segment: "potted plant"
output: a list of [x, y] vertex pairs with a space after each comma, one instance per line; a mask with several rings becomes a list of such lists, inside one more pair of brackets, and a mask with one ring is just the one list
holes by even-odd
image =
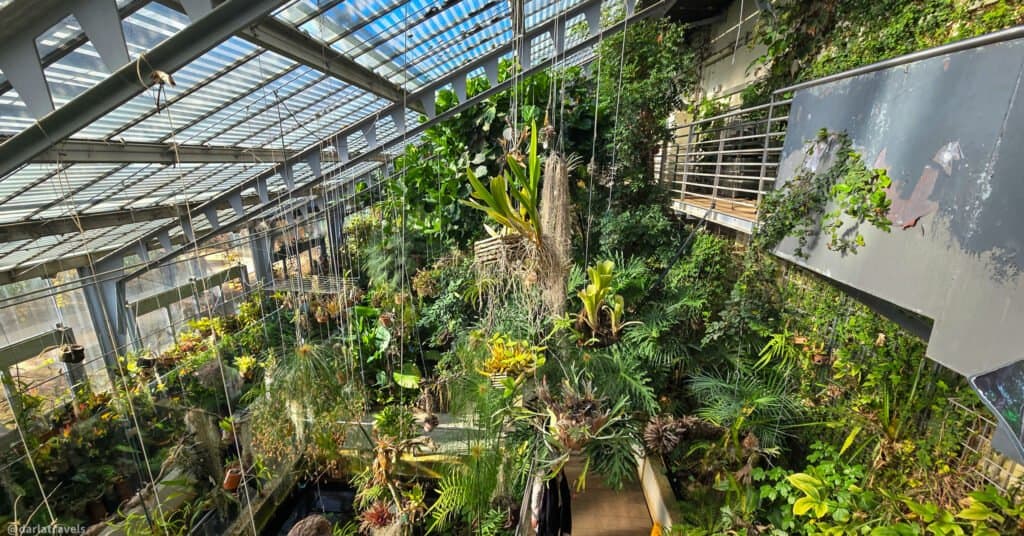
[[606, 260], [586, 269], [591, 282], [577, 293], [583, 307], [577, 315], [576, 330], [584, 335], [578, 342], [578, 346], [604, 347], [618, 341], [622, 330], [631, 325], [640, 324], [638, 321], [623, 322], [625, 307], [623, 296], [615, 293], [612, 286], [614, 263]]
[[237, 461], [229, 463], [225, 471], [225, 475], [222, 486], [225, 491], [232, 492], [236, 491], [240, 484], [243, 474], [240, 465]]
[[136, 362], [139, 369], [145, 370], [149, 370], [155, 367], [157, 359], [147, 354], [148, 355], [141, 355], [137, 357]]
[[73, 344], [71, 345], [64, 345], [61, 347], [60, 358], [62, 362], [66, 363], [75, 364], [82, 363], [85, 358], [85, 353], [83, 345]]
[[480, 372], [489, 377], [493, 385], [500, 387], [504, 385], [504, 380], [509, 377], [515, 378], [532, 372], [545, 363], [543, 352], [546, 347], [537, 347], [524, 340], [515, 340], [505, 334], [494, 334], [487, 343], [490, 356], [484, 361]]

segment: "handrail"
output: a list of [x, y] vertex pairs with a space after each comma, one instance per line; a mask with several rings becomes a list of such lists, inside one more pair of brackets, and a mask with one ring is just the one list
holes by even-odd
[[676, 128], [698, 125], [726, 118], [762, 110], [777, 106], [788, 104], [791, 100], [788, 99], [784, 100], [771, 102], [746, 108], [739, 108], [711, 117], [694, 121], [677, 126]]
[[799, 83], [773, 91], [772, 95], [777, 95], [807, 88], [881, 70], [943, 55], [1024, 37], [1024, 24], [996, 32], [958, 41], [944, 45], [899, 56], [835, 74], [812, 80]]

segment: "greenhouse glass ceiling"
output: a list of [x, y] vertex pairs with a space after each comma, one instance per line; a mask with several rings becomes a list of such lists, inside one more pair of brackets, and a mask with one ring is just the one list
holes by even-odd
[[[346, 183], [380, 170], [419, 133], [413, 127], [433, 116], [433, 91], [452, 87], [463, 101], [465, 78], [495, 71], [498, 59], [513, 57], [514, 47], [528, 41], [524, 67], [569, 58], [568, 52], [598, 38], [599, 0], [525, 0], [520, 18], [517, 0], [302, 0], [298, 1], [194, 0], [97, 0], [76, 3], [53, 0], [13, 0], [2, 4], [4, 52], [0, 52], [0, 264], [0, 282], [76, 266], [75, 256], [97, 258], [116, 252], [215, 231], [228, 221], [258, 218], [249, 206], [263, 210], [287, 197], [309, 193], [314, 181], [320, 189]], [[164, 71], [172, 77], [161, 82], [154, 71]], [[564, 31], [582, 25], [589, 32]]]

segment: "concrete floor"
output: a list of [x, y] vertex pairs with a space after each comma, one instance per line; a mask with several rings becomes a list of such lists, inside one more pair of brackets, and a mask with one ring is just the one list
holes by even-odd
[[[607, 488], [598, 476], [592, 471], [587, 476], [587, 485], [584, 491], [573, 497], [572, 507], [573, 523], [572, 536], [650, 536], [652, 523], [640, 484], [635, 480], [618, 491]], [[579, 467], [572, 464], [565, 469], [572, 485], [579, 472]]]

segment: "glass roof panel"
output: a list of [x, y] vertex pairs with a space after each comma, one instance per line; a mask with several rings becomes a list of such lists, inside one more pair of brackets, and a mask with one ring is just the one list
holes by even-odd
[[[243, 122], [237, 122], [216, 133], [214, 137], [207, 137], [196, 140], [200, 143], [214, 145], [237, 145], [249, 147], [261, 147], [278, 138], [281, 133], [294, 128], [299, 128], [295, 119], [299, 114], [344, 90], [350, 91], [354, 96], [364, 92], [351, 88], [333, 78], [320, 74], [300, 91], [294, 92], [286, 96], [280, 92], [267, 96], [270, 101], [258, 114], [250, 116]], [[301, 149], [305, 146], [284, 146], [288, 149]], [[283, 148], [279, 143], [272, 148]], [[310, 70], [311, 77], [318, 72]], [[283, 98], [274, 99], [275, 95]]]
[[[5, 203], [24, 189], [36, 184], [45, 179], [56, 170], [56, 166], [52, 165], [29, 164], [16, 171], [0, 180], [0, 204]], [[0, 219], [6, 216], [3, 212], [0, 212]]]
[[381, 66], [382, 73], [392, 79], [407, 76], [407, 73], [419, 73], [410, 83], [411, 88], [417, 88], [444, 77], [453, 71], [475, 59], [488, 53], [512, 39], [511, 25], [507, 18], [495, 25], [478, 25], [466, 32], [466, 38], [436, 43], [432, 50], [409, 62], [408, 69], [399, 69], [392, 65]]
[[51, 94], [54, 106], [58, 108], [64, 105], [84, 91], [101, 82], [108, 76], [109, 72], [92, 44], [87, 42], [74, 50], [60, 60], [47, 67], [44, 72]]
[[192, 173], [182, 179], [185, 185], [183, 189], [180, 180], [177, 187], [172, 189], [161, 189], [154, 192], [153, 197], [158, 204], [194, 202], [208, 198], [215, 194], [231, 189], [242, 181], [259, 173], [269, 170], [272, 166], [270, 164], [246, 167], [235, 165], [218, 165], [214, 168], [209, 168]]
[[117, 195], [123, 199], [121, 207], [127, 209], [134, 209], [157, 205], [171, 193], [179, 191], [186, 185], [194, 181], [196, 176], [215, 171], [227, 164], [182, 164], [178, 166], [164, 166], [143, 180], [127, 186]]
[[[360, 120], [387, 107], [392, 103], [351, 87], [336, 92], [322, 86], [332, 83], [332, 78], [299, 95], [285, 101], [279, 106], [275, 106], [231, 132], [208, 142], [213, 145], [232, 143], [245, 146], [279, 149], [283, 147], [292, 150], [302, 149], [318, 142], [328, 134]], [[244, 135], [245, 139], [236, 140], [235, 137]]]
[[164, 86], [162, 91], [153, 88], [140, 94], [111, 111], [72, 137], [79, 138], [105, 139], [109, 138], [124, 139], [132, 141], [159, 141], [144, 132], [129, 137], [121, 132], [146, 114], [155, 113], [158, 101], [162, 112], [169, 101], [172, 115], [175, 109], [173, 105], [175, 98], [185, 94], [205, 80], [216, 78], [222, 71], [235, 67], [240, 59], [258, 50], [255, 46], [241, 39], [232, 37], [172, 74], [177, 86]]
[[294, 66], [281, 72], [269, 75], [262, 85], [254, 88], [239, 99], [228, 106], [208, 110], [208, 114], [191, 125], [183, 126], [181, 131], [176, 136], [177, 142], [192, 144], [211, 138], [228, 129], [269, 108], [277, 95], [286, 97], [315, 83], [323, 77], [319, 72], [304, 66]]
[[69, 167], [66, 171], [55, 174], [31, 190], [31, 195], [22, 195], [15, 201], [20, 206], [28, 206], [40, 210], [52, 207], [62, 210], [70, 210], [73, 206], [78, 210], [83, 210], [95, 202], [95, 187], [99, 185], [126, 181], [140, 173], [144, 173], [152, 164], [109, 165], [77, 164]]
[[178, 135], [175, 131], [187, 131], [191, 125], [208, 117], [218, 110], [227, 109], [235, 111], [239, 103], [252, 96], [254, 90], [295, 69], [295, 63], [271, 52], [265, 52], [260, 54], [249, 54], [244, 57], [250, 58], [233, 69], [219, 72], [207, 83], [178, 94], [180, 98], [170, 104], [170, 113], [153, 114], [153, 109], [136, 119], [137, 123], [116, 135], [131, 139], [138, 139], [150, 141], [169, 141], [173, 132], [178, 143], [187, 143], [188, 139]]
[[[299, 26], [301, 30], [322, 41], [330, 43], [364, 25], [381, 15], [389, 13], [405, 5], [401, 0], [353, 0], [342, 2], [326, 10], [320, 15]], [[298, 19], [281, 16], [282, 20], [294, 24], [298, 23]]]
[[387, 39], [373, 41], [346, 52], [362, 63], [389, 77], [395, 73], [409, 71], [410, 76], [422, 83], [424, 74], [415, 60], [432, 54], [448, 47], [449, 43], [460, 41], [491, 26], [503, 23], [510, 28], [508, 2], [501, 0], [468, 0], [442, 10], [436, 5], [426, 10], [425, 17], [411, 25], [407, 22], [399, 23], [396, 30], [378, 37]]
[[13, 135], [35, 124], [35, 120], [16, 91], [12, 89], [0, 95], [0, 135]]
[[[239, 37], [231, 37], [172, 74], [177, 85], [144, 91], [75, 134], [72, 138], [140, 142], [176, 142], [180, 144], [298, 151], [317, 146], [334, 133], [391, 107], [390, 102], [325, 74], [314, 67], [299, 64]], [[298, 0], [286, 3], [272, 15], [410, 91], [438, 82], [469, 62], [509, 43], [513, 37], [509, 0]], [[71, 164], [61, 173], [55, 164], [30, 164], [0, 180], [0, 223], [61, 216], [73, 211], [84, 214], [203, 202], [272, 168], [270, 163], [255, 162], [250, 163], [196, 164]], [[187, 26], [190, 19], [165, 3], [142, 0], [118, 0], [121, 6], [131, 5], [135, 11], [122, 21], [131, 57], [136, 58]], [[58, 107], [104, 79], [107, 71], [92, 45], [86, 42], [45, 68]], [[140, 237], [117, 228], [89, 231], [83, 236], [42, 239], [19, 245], [52, 253], [81, 251], [83, 247], [115, 246]], [[14, 90], [9, 90], [0, 96], [0, 134], [14, 134], [35, 124]], [[328, 157], [321, 164], [330, 184], [343, 184], [385, 168], [378, 157], [348, 167]], [[533, 28], [583, 0], [526, 0], [526, 28]], [[38, 38], [43, 55], [82, 37], [77, 22], [69, 16]], [[389, 117], [377, 122], [377, 142], [390, 143], [402, 136]], [[552, 46], [549, 37], [534, 42], [533, 59], [550, 57]], [[355, 157], [367, 148], [362, 132], [349, 135], [349, 152]], [[313, 179], [309, 165], [298, 164], [293, 169], [296, 183]], [[286, 185], [277, 173], [267, 181], [272, 192], [285, 192]], [[389, 158], [417, 139], [414, 135], [383, 152]], [[132, 226], [133, 233], [167, 223], [158, 221]], [[419, 114], [406, 110], [406, 125], [418, 125]], [[0, 265], [8, 262], [15, 250], [0, 249]], [[569, 43], [585, 38], [570, 33]], [[231, 210], [222, 212], [225, 219], [234, 217]], [[207, 219], [198, 217], [197, 232]]]
[[50, 28], [41, 34], [36, 39], [36, 47], [41, 58], [57, 49], [66, 45], [83, 31], [74, 16], [69, 14]]

